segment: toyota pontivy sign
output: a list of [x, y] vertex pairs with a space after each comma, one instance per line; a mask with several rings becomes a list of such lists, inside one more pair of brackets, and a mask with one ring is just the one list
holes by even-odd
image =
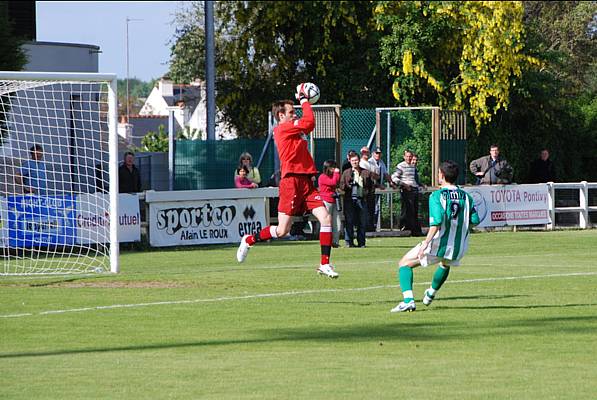
[[548, 186], [544, 184], [533, 184], [531, 185], [485, 185], [469, 187], [463, 187], [472, 197], [481, 221], [478, 227], [496, 227], [510, 225], [523, 225], [550, 224]]

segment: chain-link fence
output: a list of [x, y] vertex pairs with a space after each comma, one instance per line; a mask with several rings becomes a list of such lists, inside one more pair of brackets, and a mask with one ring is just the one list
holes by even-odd
[[[339, 113], [340, 133], [340, 150], [336, 149], [339, 144], [330, 132], [335, 130], [333, 118], [328, 116], [324, 122], [315, 111], [320, 129], [325, 126], [325, 133], [317, 131], [309, 145], [315, 147], [314, 160], [317, 168], [321, 170], [323, 162], [328, 159], [336, 159], [339, 165], [343, 163], [347, 152], [352, 149], [358, 151], [364, 146], [369, 145], [374, 148], [378, 143], [384, 153], [383, 158], [390, 174], [394, 171], [396, 164], [402, 161], [403, 149], [409, 148], [419, 154], [418, 167], [423, 183], [430, 184], [431, 160], [431, 110], [402, 110], [398, 111], [384, 110], [379, 111], [379, 134], [376, 141], [377, 118], [376, 109], [341, 109], [336, 105], [335, 112]], [[247, 152], [251, 153], [256, 164], [267, 142], [269, 142], [259, 169], [262, 180], [261, 186], [269, 186], [274, 170], [274, 143], [264, 139], [239, 139], [224, 141], [178, 141], [176, 146], [175, 169], [175, 190], [194, 190], [228, 188], [234, 187], [234, 175], [241, 153]], [[454, 121], [454, 117], [450, 115], [451, 119], [442, 117], [441, 159], [452, 159], [458, 162], [462, 170], [466, 171], [465, 145], [466, 141], [461, 134], [456, 135], [452, 132], [459, 126]], [[399, 194], [389, 195], [383, 194], [381, 201], [381, 228], [399, 227], [400, 204]], [[427, 222], [427, 194], [420, 195], [419, 221]], [[459, 183], [463, 183], [465, 175], [463, 171]], [[300, 108], [297, 113], [300, 117]]]
[[[252, 156], [255, 163], [263, 149], [266, 139], [236, 139], [234, 140], [210, 140], [204, 141], [198, 140], [188, 141], [190, 140], [177, 141], [175, 159], [175, 190], [197, 190], [231, 188], [235, 187], [234, 182], [235, 171], [238, 166], [240, 155], [244, 152], [249, 152]], [[270, 176], [274, 173], [273, 147], [269, 146], [259, 170], [263, 186], [267, 186]]]

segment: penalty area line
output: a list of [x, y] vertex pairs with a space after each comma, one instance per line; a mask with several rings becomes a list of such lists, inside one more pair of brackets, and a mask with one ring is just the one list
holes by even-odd
[[[369, 287], [351, 288], [300, 290], [294, 291], [256, 294], [250, 295], [221, 297], [202, 299], [180, 300], [150, 302], [142, 303], [120, 304], [76, 308], [57, 310], [51, 310], [32, 313], [6, 314], [0, 315], [0, 318], [14, 318], [61, 314], [92, 311], [133, 308], [167, 305], [176, 305], [210, 303], [229, 301], [257, 299], [315, 294], [349, 292], [368, 291], [382, 289], [398, 288], [398, 285], [380, 285]], [[528, 279], [538, 279], [560, 277], [585, 276], [592, 276], [597, 275], [597, 272], [578, 272], [576, 273], [565, 273], [538, 275], [495, 277], [455, 280], [446, 282], [452, 284], [460, 284]], [[416, 286], [429, 285], [430, 282], [415, 283]]]

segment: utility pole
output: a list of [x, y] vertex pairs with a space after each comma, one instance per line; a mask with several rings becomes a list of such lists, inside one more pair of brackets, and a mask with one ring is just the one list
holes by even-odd
[[129, 102], [130, 104], [129, 97], [129, 22], [139, 21], [143, 21], [143, 19], [139, 19], [129, 18], [127, 15], [126, 20], [126, 123], [129, 124]]
[[207, 140], [216, 140], [215, 133], [215, 50], [213, 1], [206, 0], [204, 3], [205, 16], [206, 54], [206, 121], [206, 125]]

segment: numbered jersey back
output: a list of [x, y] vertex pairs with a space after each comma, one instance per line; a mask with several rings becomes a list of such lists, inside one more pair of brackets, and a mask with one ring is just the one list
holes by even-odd
[[467, 193], [456, 186], [447, 188], [443, 188], [435, 192], [430, 196], [429, 203], [429, 222], [430, 226], [439, 226], [439, 231], [434, 237], [430, 246], [430, 254], [443, 258], [451, 260], [459, 260], [465, 254], [468, 244], [469, 229], [471, 225], [478, 223], [478, 217], [474, 208], [472, 197]]

